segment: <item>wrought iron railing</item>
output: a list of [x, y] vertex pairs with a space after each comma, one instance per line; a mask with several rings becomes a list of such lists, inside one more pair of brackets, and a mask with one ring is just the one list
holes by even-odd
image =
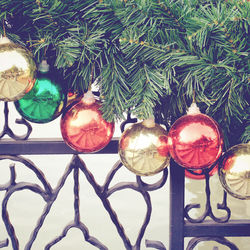
[[[220, 217], [216, 216], [211, 205], [211, 198], [209, 169], [203, 171], [205, 178], [205, 188], [206, 204], [204, 213], [199, 218], [193, 218], [190, 214], [191, 210], [200, 207], [200, 204], [191, 204], [185, 205], [185, 178], [184, 169], [171, 160], [170, 168], [166, 168], [162, 173], [162, 177], [153, 184], [147, 184], [141, 177], [137, 176], [135, 182], [121, 182], [111, 186], [112, 181], [123, 165], [118, 161], [111, 169], [102, 185], [98, 184], [84, 161], [77, 152], [71, 149], [64, 143], [62, 139], [33, 139], [23, 140], [28, 138], [32, 129], [28, 122], [22, 119], [16, 122], [27, 127], [27, 133], [22, 136], [16, 135], [11, 129], [8, 122], [9, 112], [7, 103], [5, 103], [4, 111], [3, 129], [0, 138], [6, 135], [11, 138], [5, 138], [0, 140], [0, 172], [2, 160], [10, 160], [10, 177], [7, 183], [0, 185], [0, 193], [4, 193], [2, 204], [2, 218], [8, 237], [3, 240], [0, 234], [0, 248], [16, 249], [21, 249], [15, 228], [11, 221], [11, 217], [8, 212], [8, 203], [13, 194], [21, 190], [29, 190], [41, 196], [45, 203], [44, 209], [24, 248], [25, 250], [32, 249], [38, 234], [51, 210], [51, 208], [56, 200], [68, 177], [72, 172], [74, 187], [73, 193], [74, 199], [74, 218], [54, 239], [47, 243], [44, 249], [50, 249], [61, 241], [67, 234], [70, 229], [76, 228], [82, 232], [86, 242], [98, 249], [107, 249], [109, 248], [96, 237], [90, 234], [87, 227], [82, 220], [80, 215], [79, 202], [81, 198], [79, 192], [79, 174], [83, 173], [88, 181], [94, 189], [96, 195], [100, 200], [124, 245], [124, 249], [161, 249], [180, 250], [184, 249], [184, 238], [191, 238], [188, 243], [186, 250], [194, 249], [197, 244], [201, 242], [212, 241], [217, 242], [234, 250], [239, 248], [225, 237], [250, 237], [250, 224], [250, 220], [230, 220], [231, 211], [227, 203], [227, 194], [224, 192], [221, 203], [217, 205], [217, 209], [224, 211], [224, 216]], [[129, 189], [135, 191], [142, 196], [146, 206], [146, 215], [145, 217], [134, 244], [131, 242], [118, 218], [119, 217], [111, 205], [109, 198], [116, 192]], [[148, 239], [142, 242], [146, 230], [150, 222], [152, 210], [151, 192], [164, 186], [169, 177], [170, 181], [170, 187], [169, 242], [168, 246], [164, 245], [161, 241]], [[33, 162], [26, 158], [26, 155], [61, 155], [63, 154], [72, 155], [72, 158], [56, 187], [52, 188], [49, 182], [42, 171]], [[20, 163], [34, 173], [40, 182], [40, 185], [32, 183], [17, 181], [15, 163]], [[107, 147], [96, 153], [97, 155], [110, 154], [117, 154], [118, 148], [118, 138], [114, 138]], [[132, 119], [128, 116], [129, 120], [122, 124], [122, 128]], [[168, 171], [170, 171], [170, 175], [168, 178]], [[209, 217], [212, 220], [205, 220]], [[249, 250], [250, 248], [250, 238], [249, 239]], [[213, 247], [214, 250], [219, 248]]]

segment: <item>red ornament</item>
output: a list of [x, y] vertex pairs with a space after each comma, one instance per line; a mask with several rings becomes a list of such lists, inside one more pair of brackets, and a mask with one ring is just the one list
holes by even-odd
[[61, 130], [62, 136], [65, 142], [72, 148], [77, 151], [86, 153], [95, 152], [100, 150], [106, 146], [110, 141], [113, 135], [114, 131], [114, 123], [111, 123], [104, 120], [100, 111], [100, 102], [95, 100], [93, 95], [91, 92], [87, 92], [84, 96], [79, 102], [75, 104], [62, 116], [61, 121]]
[[201, 169], [206, 168], [210, 166], [216, 162], [220, 156], [222, 152], [223, 142], [223, 138], [221, 132], [217, 123], [210, 117], [204, 114], [200, 113], [195, 103], [189, 108], [188, 114], [178, 119], [172, 126], [169, 132], [169, 138], [168, 142], [170, 153], [173, 159], [180, 165], [188, 169]]

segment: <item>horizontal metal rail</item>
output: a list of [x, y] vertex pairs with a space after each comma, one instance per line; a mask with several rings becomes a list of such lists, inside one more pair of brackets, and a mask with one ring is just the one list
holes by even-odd
[[[42, 138], [44, 139], [30, 139], [22, 141], [17, 141], [9, 139], [2, 139], [0, 142], [0, 154], [17, 155], [25, 155], [48, 154], [79, 154], [79, 152], [75, 151], [65, 144], [65, 142], [61, 139], [46, 139]], [[96, 153], [97, 154], [116, 154], [118, 151], [118, 138], [113, 138], [109, 144], [104, 148]]]
[[216, 223], [212, 221], [206, 221], [202, 223], [195, 223], [185, 222], [184, 227], [184, 237], [190, 237], [219, 236], [223, 236], [228, 237], [226, 236], [235, 237], [249, 237], [250, 235], [250, 220], [230, 220], [229, 222], [225, 223]]

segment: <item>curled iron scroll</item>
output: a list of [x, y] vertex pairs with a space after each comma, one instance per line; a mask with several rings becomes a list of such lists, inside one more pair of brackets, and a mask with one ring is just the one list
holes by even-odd
[[160, 250], [166, 250], [166, 249], [163, 243], [159, 241], [152, 241], [146, 240], [145, 243], [147, 248], [154, 248]]
[[137, 122], [137, 118], [131, 118], [131, 114], [129, 110], [127, 114], [127, 119], [121, 123], [120, 128], [121, 132], [124, 132], [125, 128], [126, 125], [130, 123], [136, 123]]
[[26, 134], [19, 136], [21, 135], [16, 135], [9, 126], [9, 113], [8, 102], [5, 102], [4, 105], [4, 125], [3, 130], [0, 134], [0, 140], [4, 135], [8, 135], [11, 138], [15, 140], [24, 140], [28, 139], [32, 131], [32, 127], [26, 120], [22, 118], [20, 119], [16, 119], [15, 123], [20, 124], [26, 126], [27, 130]]
[[7, 247], [9, 242], [7, 238], [6, 240], [2, 241], [0, 241], [0, 248], [2, 248]]
[[193, 250], [197, 244], [199, 244], [201, 242], [214, 241], [219, 243], [225, 246], [229, 247], [229, 249], [234, 250], [239, 250], [239, 249], [236, 245], [225, 238], [223, 237], [197, 237], [199, 238], [194, 238], [189, 241], [187, 248], [187, 250]]
[[185, 206], [184, 211], [184, 215], [187, 220], [192, 223], [200, 223], [204, 221], [207, 216], [208, 218], [208, 216], [215, 221], [219, 223], [223, 223], [227, 222], [230, 218], [231, 214], [231, 210], [230, 209], [227, 205], [227, 195], [225, 191], [224, 190], [223, 200], [221, 204], [217, 204], [217, 208], [220, 210], [224, 210], [226, 213], [226, 215], [222, 217], [216, 217], [213, 212], [211, 205], [210, 196], [211, 194], [209, 180], [209, 170], [204, 169], [205, 179], [205, 186], [206, 200], [206, 204], [204, 214], [199, 217], [195, 219], [193, 218], [189, 215], [189, 211], [195, 208], [200, 208], [200, 204], [189, 204]]
[[[10, 160], [14, 162], [18, 162], [22, 164], [29, 169], [34, 172], [39, 180], [43, 187], [39, 186], [41, 185], [25, 182], [16, 182], [16, 177], [15, 164], [11, 163], [10, 166], [10, 181], [0, 187], [0, 191], [6, 191], [2, 204], [2, 216], [7, 232], [10, 237], [13, 249], [18, 250], [19, 248], [19, 242], [15, 232], [14, 226], [12, 224], [8, 213], [7, 206], [8, 202], [10, 198], [15, 192], [20, 191], [26, 189], [31, 191], [39, 195], [47, 202], [52, 195], [52, 189], [50, 185], [44, 177], [43, 173], [37, 168], [33, 162], [25, 158], [20, 156], [0, 155], [0, 160]], [[6, 241], [1, 243], [1, 245], [8, 244], [8, 241]]]

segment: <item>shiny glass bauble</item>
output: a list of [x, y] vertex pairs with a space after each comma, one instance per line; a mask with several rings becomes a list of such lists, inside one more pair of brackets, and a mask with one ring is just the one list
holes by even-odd
[[223, 144], [223, 137], [219, 128], [218, 124], [210, 117], [206, 115], [199, 113], [201, 114], [191, 114], [185, 115], [178, 119], [172, 126], [169, 132], [169, 148], [171, 156], [178, 164], [188, 169], [199, 169], [206, 168], [210, 166], [216, 162], [220, 156], [222, 152]]
[[61, 130], [62, 136], [65, 142], [72, 148], [77, 151], [82, 152], [89, 153], [98, 151], [105, 147], [109, 143], [112, 138], [114, 131], [114, 122], [108, 122], [104, 119], [100, 110], [101, 104], [99, 101], [89, 102], [82, 98], [79, 102], [75, 104], [67, 111], [63, 115], [61, 119]]
[[0, 39], [0, 100], [5, 101], [15, 101], [23, 97], [33, 86], [35, 82], [36, 72], [36, 64], [30, 51], [23, 47], [12, 42], [5, 37]]
[[21, 99], [15, 102], [16, 108], [21, 115], [23, 117], [27, 120], [36, 123], [46, 123], [51, 121], [57, 118], [61, 114], [65, 104], [66, 104], [66, 96], [61, 86], [57, 83], [49, 73], [45, 73], [39, 72], [38, 77], [32, 89]]
[[219, 169], [218, 174], [223, 187], [230, 194], [235, 198], [244, 199], [250, 199], [250, 144], [239, 144], [232, 147], [224, 154], [220, 160]]
[[123, 132], [120, 139], [119, 144], [119, 148], [118, 152], [121, 160], [125, 167], [126, 167], [131, 171], [138, 175], [145, 176], [151, 175], [155, 174], [159, 172], [169, 165], [170, 156], [167, 144], [167, 131], [162, 127], [158, 124], [155, 123], [153, 126], [147, 126], [144, 122], [140, 122], [132, 125]]

